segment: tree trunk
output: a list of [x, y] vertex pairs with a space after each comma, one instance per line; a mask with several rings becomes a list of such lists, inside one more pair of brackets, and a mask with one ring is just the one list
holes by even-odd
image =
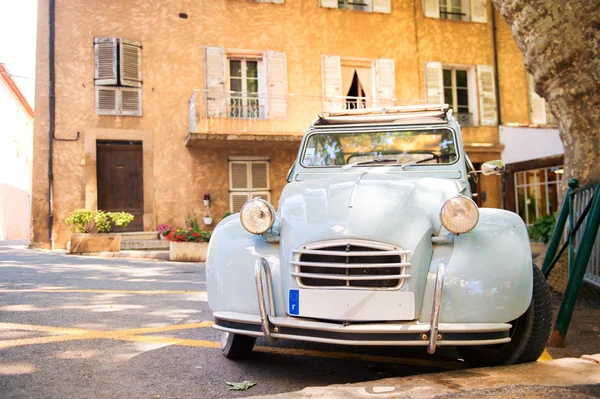
[[560, 134], [565, 150], [565, 171], [563, 181], [564, 188], [569, 178], [577, 178], [583, 185], [600, 179], [600, 0], [493, 0], [494, 4], [511, 28], [514, 37], [524, 56], [526, 69], [533, 75], [536, 92], [546, 99], [554, 116], [558, 119]]

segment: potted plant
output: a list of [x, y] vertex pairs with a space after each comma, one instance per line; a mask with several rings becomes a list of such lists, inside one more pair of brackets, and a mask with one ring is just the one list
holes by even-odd
[[66, 220], [67, 223], [72, 233], [70, 247], [70, 253], [116, 252], [120, 251], [121, 241], [121, 235], [117, 233], [111, 233], [113, 227], [126, 227], [133, 220], [134, 216], [126, 212], [114, 212], [94, 211], [83, 209], [79, 209], [72, 213]]
[[197, 262], [205, 262], [208, 246], [212, 232], [202, 230], [195, 228], [189, 227], [185, 229], [178, 229], [174, 228], [170, 230], [166, 237], [170, 242], [170, 248], [169, 259], [172, 261]]
[[171, 227], [167, 224], [160, 224], [158, 228], [159, 236], [159, 237], [161, 240], [165, 240], [166, 238], [166, 236], [171, 229]]
[[203, 202], [206, 207], [210, 206], [209, 205], [210, 199], [210, 193], [205, 193], [203, 197]]

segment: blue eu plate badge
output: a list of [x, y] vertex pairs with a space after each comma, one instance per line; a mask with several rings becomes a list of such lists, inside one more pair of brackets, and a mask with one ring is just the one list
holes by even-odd
[[299, 315], [299, 290], [295, 289], [291, 289], [290, 291], [289, 289], [289, 312], [287, 312], [291, 315]]

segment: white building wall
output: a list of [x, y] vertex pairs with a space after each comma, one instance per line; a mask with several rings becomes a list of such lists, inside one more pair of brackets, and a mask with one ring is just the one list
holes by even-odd
[[559, 129], [534, 128], [526, 127], [514, 127], [500, 126], [500, 141], [505, 147], [502, 153], [502, 160], [507, 164], [547, 157], [564, 154], [564, 148], [559, 136]]
[[29, 239], [32, 156], [33, 122], [17, 98], [4, 82], [0, 79], [0, 240]]

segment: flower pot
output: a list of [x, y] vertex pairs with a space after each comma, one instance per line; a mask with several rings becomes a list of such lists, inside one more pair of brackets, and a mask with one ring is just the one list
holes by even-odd
[[209, 205], [209, 200], [203, 200], [203, 202], [204, 206], [208, 207]]
[[205, 262], [208, 248], [208, 243], [198, 242], [178, 242], [170, 241], [169, 259], [172, 261], [191, 262]]
[[213, 221], [213, 218], [211, 217], [204, 217], [203, 220], [205, 225], [211, 225]]
[[119, 252], [121, 245], [121, 235], [114, 233], [72, 233], [71, 238], [70, 253], [84, 253], [107, 252]]

